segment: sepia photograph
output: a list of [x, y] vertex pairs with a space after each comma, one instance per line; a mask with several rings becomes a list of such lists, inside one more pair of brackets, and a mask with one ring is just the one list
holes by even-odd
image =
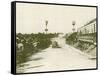
[[16, 47], [16, 53], [15, 57], [16, 63], [16, 73], [25, 73], [44, 72], [63, 71], [79, 70], [92, 69], [96, 69], [97, 67], [97, 8], [96, 6], [74, 5], [61, 4], [37, 3], [17, 2], [16, 3], [16, 43], [15, 41]]

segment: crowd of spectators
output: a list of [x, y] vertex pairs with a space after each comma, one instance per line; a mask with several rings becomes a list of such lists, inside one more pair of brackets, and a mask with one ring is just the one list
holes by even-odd
[[16, 36], [16, 61], [17, 67], [21, 67], [19, 66], [22, 62], [23, 63], [28, 61], [30, 56], [37, 53], [38, 52], [42, 51], [44, 49], [48, 48], [50, 46], [51, 42], [51, 38], [55, 37], [58, 35], [56, 33], [52, 34], [52, 33], [47, 34], [41, 33], [35, 34], [31, 33], [33, 34], [27, 34], [17, 33]]

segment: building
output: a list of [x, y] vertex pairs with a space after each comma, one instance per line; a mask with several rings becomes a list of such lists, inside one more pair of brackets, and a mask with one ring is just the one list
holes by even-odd
[[83, 26], [79, 28], [78, 27], [77, 34], [77, 40], [80, 41], [86, 42], [94, 44], [96, 44], [96, 33], [97, 35], [96, 30], [96, 18], [92, 20], [87, 23]]

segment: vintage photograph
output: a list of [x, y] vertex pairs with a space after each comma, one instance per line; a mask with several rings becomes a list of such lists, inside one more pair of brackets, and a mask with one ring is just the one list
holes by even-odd
[[46, 4], [40, 3], [42, 4], [36, 3], [22, 3], [18, 2], [17, 4], [16, 2], [16, 73], [25, 73], [44, 72], [54, 71], [73, 70], [92, 69], [96, 69], [97, 67], [97, 21], [97, 17], [96, 13], [97, 9], [96, 6], [88, 6], [68, 5], [50, 4]]

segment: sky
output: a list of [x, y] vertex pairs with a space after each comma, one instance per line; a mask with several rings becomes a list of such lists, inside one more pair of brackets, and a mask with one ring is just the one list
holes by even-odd
[[48, 27], [48, 33], [56, 33], [54, 32], [67, 33], [72, 32], [72, 27], [73, 29], [72, 22], [75, 21], [75, 28], [77, 32], [77, 28], [78, 28], [82, 26], [91, 20], [95, 18], [96, 18], [96, 8], [94, 7], [85, 7], [73, 6], [69, 6], [53, 5], [38, 4], [24, 3], [17, 3], [16, 6], [16, 32], [19, 33], [37, 33], [41, 32], [41, 33], [45, 32], [46, 25], [45, 24], [46, 19], [48, 22], [47, 29]]

